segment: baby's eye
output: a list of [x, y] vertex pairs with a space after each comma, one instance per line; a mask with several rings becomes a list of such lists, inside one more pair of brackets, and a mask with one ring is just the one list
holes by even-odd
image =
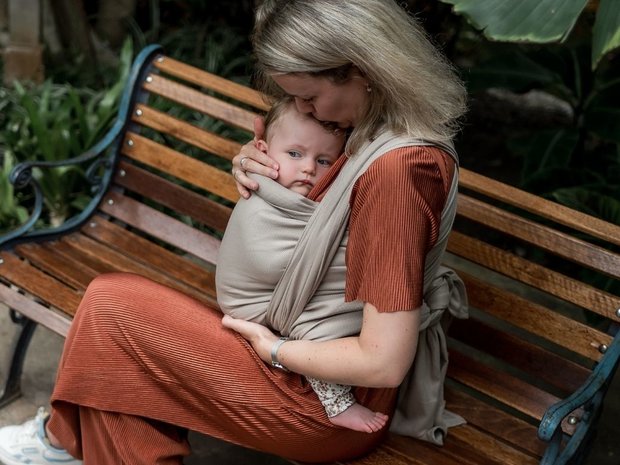
[[302, 154], [296, 151], [291, 151], [293, 150], [287, 152], [291, 158], [301, 158]]
[[316, 161], [319, 165], [326, 166], [331, 166], [332, 164], [331, 160], [327, 159], [320, 159]]

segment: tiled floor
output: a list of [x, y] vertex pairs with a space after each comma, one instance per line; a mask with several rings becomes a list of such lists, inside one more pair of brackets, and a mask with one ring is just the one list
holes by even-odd
[[[11, 424], [20, 423], [34, 414], [38, 406], [47, 404], [53, 385], [56, 368], [64, 339], [39, 326], [36, 331], [26, 361], [23, 380], [23, 397], [6, 407], [0, 410], [0, 426]], [[287, 463], [278, 458], [258, 453], [192, 433], [189, 438], [193, 448], [193, 455], [186, 460], [186, 465], [281, 465]], [[620, 375], [617, 375], [609, 393], [600, 424], [598, 437], [585, 465], [618, 465], [620, 461], [620, 424], [617, 420], [620, 414]], [[7, 309], [0, 307], [0, 379], [5, 379], [8, 341], [14, 329], [14, 325], [9, 321]]]

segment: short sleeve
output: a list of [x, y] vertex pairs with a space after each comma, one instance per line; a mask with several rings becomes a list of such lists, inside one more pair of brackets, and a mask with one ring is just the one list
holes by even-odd
[[388, 312], [417, 309], [422, 305], [425, 257], [437, 240], [442, 210], [446, 200], [454, 168], [450, 156], [439, 149], [431, 147], [406, 147], [388, 152], [373, 163], [357, 181], [350, 198], [351, 212], [347, 250], [347, 268], [346, 301], [359, 300], [373, 304], [380, 312]]

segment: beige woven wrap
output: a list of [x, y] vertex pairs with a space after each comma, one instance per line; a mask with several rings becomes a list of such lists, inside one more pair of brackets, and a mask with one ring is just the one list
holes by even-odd
[[[220, 248], [216, 278], [218, 300], [224, 312], [233, 316], [265, 324], [285, 336], [315, 340], [332, 339], [359, 333], [362, 319], [362, 302], [344, 303], [345, 274], [345, 256], [350, 195], [355, 182], [374, 160], [393, 149], [415, 145], [438, 145], [426, 141], [400, 137], [385, 133], [367, 145], [344, 165], [336, 180], [320, 203], [310, 201], [266, 178], [255, 176], [260, 185], [258, 193], [246, 201], [240, 200], [234, 210]], [[442, 214], [438, 242], [427, 256], [424, 281], [425, 300], [415, 362], [400, 391], [397, 410], [391, 424], [392, 431], [441, 444], [448, 427], [462, 423], [462, 419], [444, 410], [443, 387], [447, 365], [447, 350], [443, 327], [452, 315], [461, 318], [468, 316], [464, 285], [456, 274], [440, 264], [456, 211], [457, 177], [456, 171], [451, 189]], [[452, 148], [441, 145], [444, 149], [457, 158]]]

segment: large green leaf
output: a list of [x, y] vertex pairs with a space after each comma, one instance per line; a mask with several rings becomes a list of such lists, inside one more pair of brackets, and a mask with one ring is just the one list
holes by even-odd
[[608, 52], [616, 48], [620, 47], [620, 6], [618, 0], [601, 0], [597, 14], [593, 30], [592, 61], [593, 70], [602, 57]]
[[[485, 36], [490, 39], [503, 41], [545, 43], [560, 41], [567, 37], [586, 4], [588, 0], [440, 0], [445, 3], [452, 4], [456, 13], [463, 14], [478, 29], [483, 30]], [[619, 0], [610, 0], [608, 4], [615, 3]]]

